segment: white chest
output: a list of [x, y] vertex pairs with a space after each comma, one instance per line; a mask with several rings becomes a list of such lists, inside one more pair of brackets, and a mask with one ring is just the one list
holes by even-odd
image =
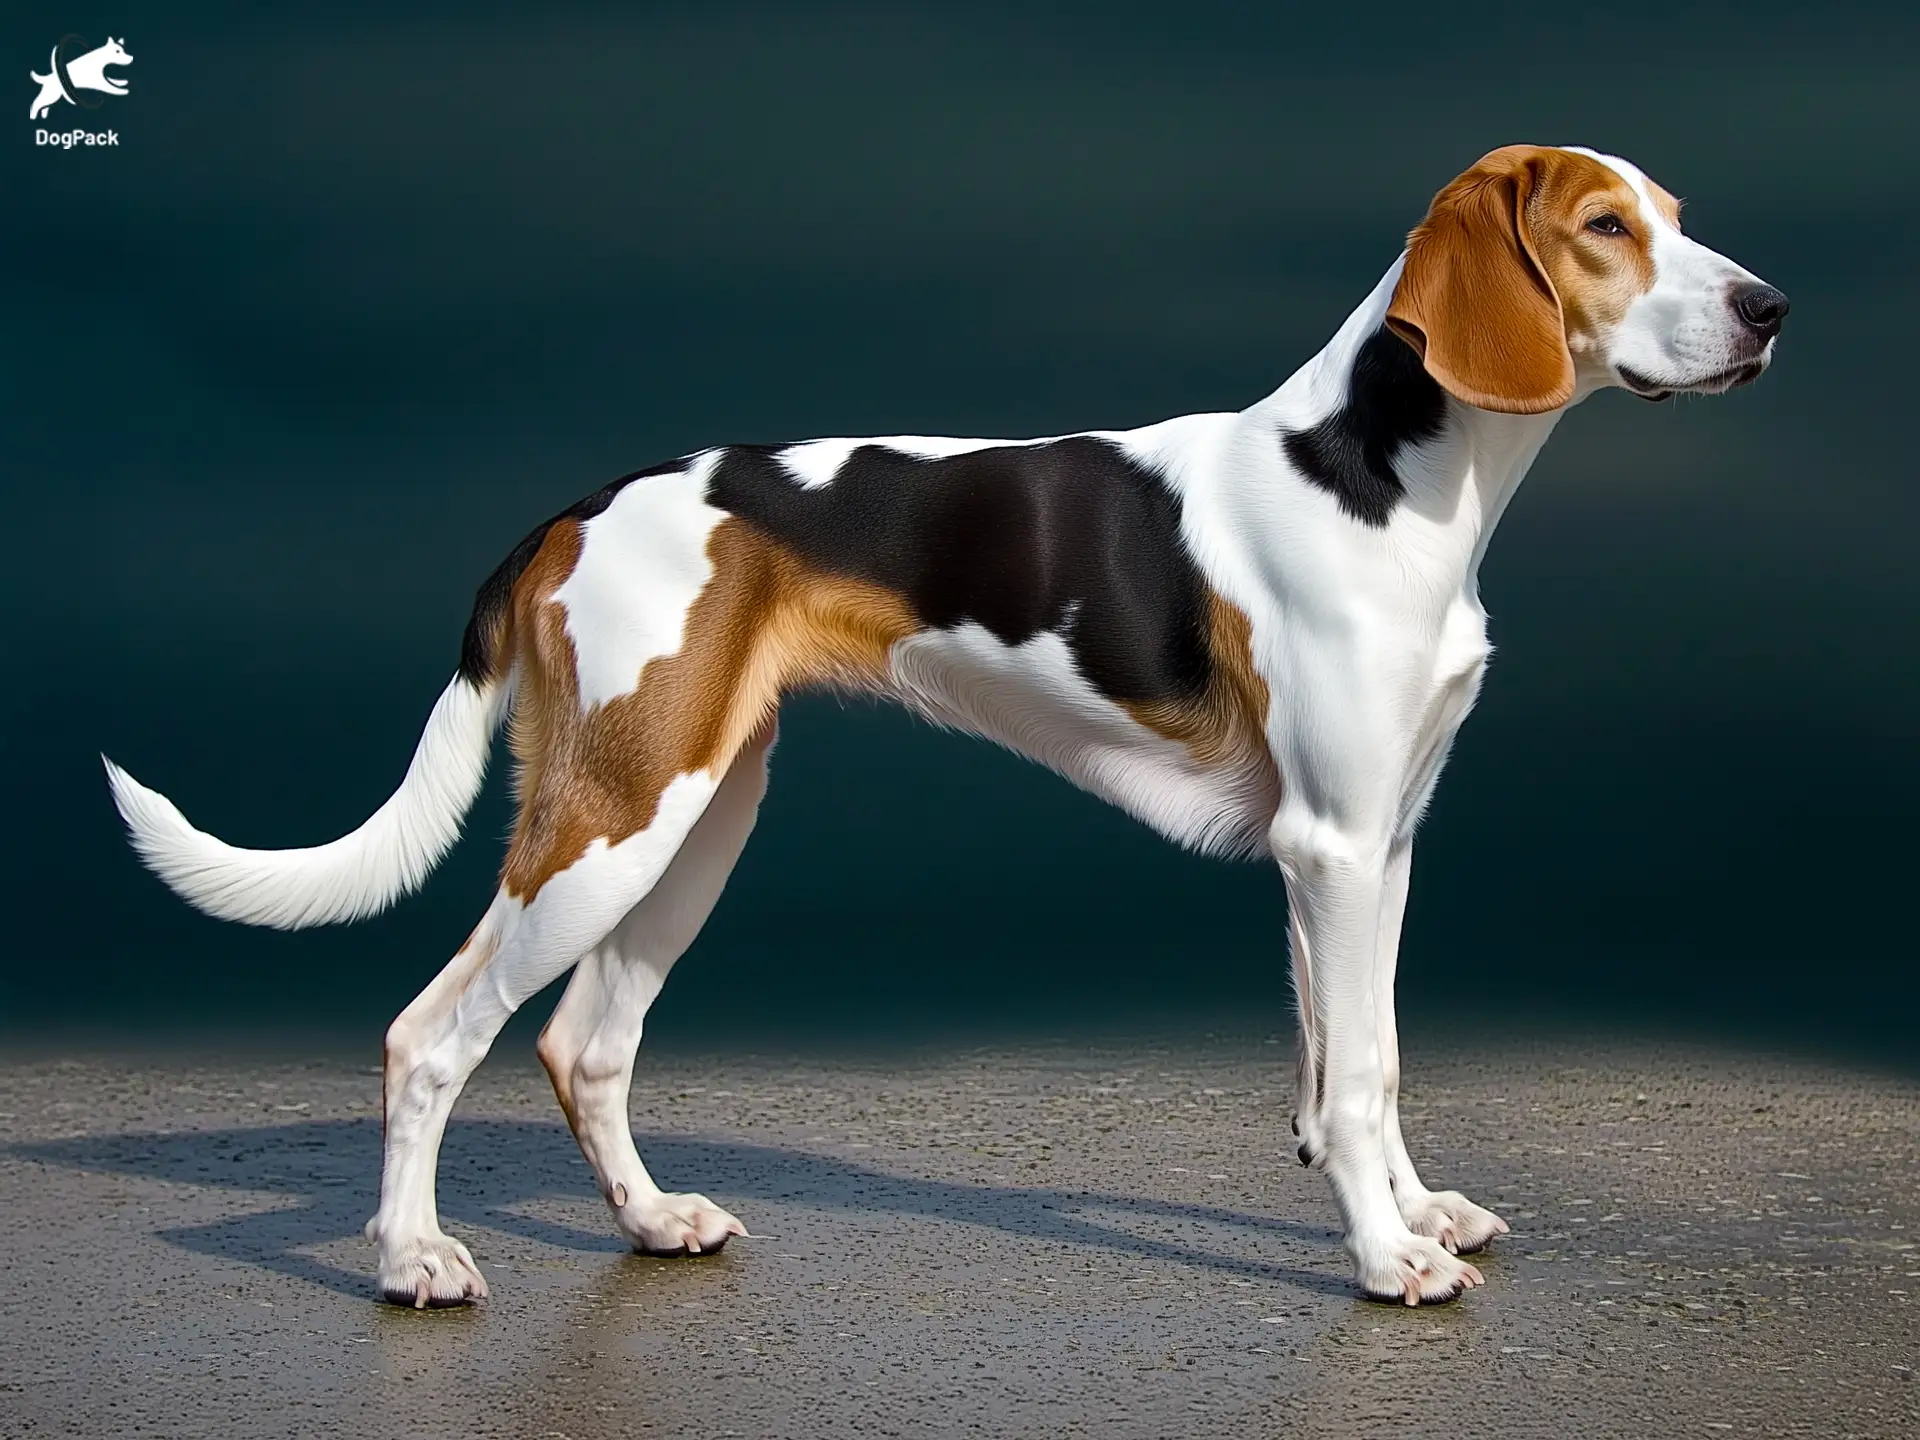
[[1431, 797], [1453, 739], [1476, 701], [1492, 650], [1487, 638], [1485, 613], [1477, 602], [1462, 598], [1448, 608], [1428, 666], [1428, 675], [1417, 703], [1407, 707], [1414, 720], [1405, 740], [1406, 767], [1401, 783], [1398, 830], [1403, 834], [1415, 826]]

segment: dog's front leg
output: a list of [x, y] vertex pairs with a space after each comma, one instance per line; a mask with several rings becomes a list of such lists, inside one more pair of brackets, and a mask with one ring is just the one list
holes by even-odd
[[1385, 1069], [1376, 986], [1375, 960], [1388, 893], [1389, 844], [1386, 838], [1289, 804], [1274, 823], [1271, 840], [1287, 884], [1296, 976], [1307, 986], [1301, 998], [1302, 1021], [1310, 1028], [1302, 1074], [1314, 1080], [1314, 1094], [1301, 1096], [1303, 1154], [1329, 1175], [1342, 1214], [1359, 1284], [1368, 1295], [1414, 1305], [1450, 1299], [1482, 1276], [1434, 1240], [1411, 1231], [1395, 1201], [1385, 1149]]
[[1384, 1102], [1383, 1135], [1385, 1157], [1396, 1202], [1404, 1220], [1415, 1233], [1431, 1237], [1456, 1254], [1474, 1253], [1509, 1228], [1504, 1220], [1455, 1191], [1432, 1192], [1418, 1174], [1404, 1142], [1399, 1115], [1401, 1072], [1395, 1005], [1395, 980], [1402, 925], [1410, 877], [1412, 846], [1410, 835], [1396, 839], [1388, 851], [1375, 964], [1375, 1001], [1382, 1059]]

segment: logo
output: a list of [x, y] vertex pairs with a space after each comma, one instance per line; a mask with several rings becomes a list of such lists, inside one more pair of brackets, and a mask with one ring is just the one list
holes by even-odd
[[[41, 87], [30, 109], [30, 119], [44, 119], [55, 104], [66, 102], [88, 111], [101, 107], [100, 95], [124, 96], [128, 90], [127, 81], [107, 75], [106, 70], [130, 64], [133, 59], [120, 40], [110, 37], [104, 45], [80, 53], [87, 42], [77, 35], [66, 35], [51, 49], [49, 75], [30, 71], [30, 78]], [[50, 132], [36, 131], [36, 144], [71, 148], [76, 145], [118, 144], [117, 132]]]

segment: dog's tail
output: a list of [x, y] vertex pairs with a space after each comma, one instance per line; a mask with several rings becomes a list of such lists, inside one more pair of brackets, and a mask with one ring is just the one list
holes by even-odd
[[447, 686], [433, 709], [401, 787], [358, 829], [330, 843], [304, 849], [256, 850], [237, 848], [194, 828], [172, 803], [102, 756], [114, 799], [138, 855], [176, 894], [203, 912], [219, 918], [289, 930], [360, 919], [380, 911], [418, 887], [455, 841], [483, 780], [493, 736], [511, 700], [511, 676], [471, 679], [463, 672]]

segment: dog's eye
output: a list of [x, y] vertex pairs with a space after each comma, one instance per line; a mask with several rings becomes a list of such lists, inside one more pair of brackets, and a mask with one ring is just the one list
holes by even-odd
[[1587, 224], [1588, 229], [1597, 233], [1615, 236], [1629, 234], [1627, 227], [1617, 215], [1610, 212], [1590, 220]]

